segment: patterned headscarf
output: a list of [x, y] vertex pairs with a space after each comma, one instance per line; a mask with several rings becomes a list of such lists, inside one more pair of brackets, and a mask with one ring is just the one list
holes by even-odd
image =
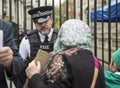
[[91, 45], [92, 41], [90, 40], [92, 40], [91, 35], [91, 31], [87, 24], [84, 22], [80, 20], [76, 19], [71, 19], [69, 20], [68, 20], [64, 23], [62, 25], [59, 31], [58, 36], [58, 37], [55, 43], [53, 52], [57, 53], [57, 52], [66, 50], [67, 49], [71, 47], [77, 47], [86, 49], [91, 50]]

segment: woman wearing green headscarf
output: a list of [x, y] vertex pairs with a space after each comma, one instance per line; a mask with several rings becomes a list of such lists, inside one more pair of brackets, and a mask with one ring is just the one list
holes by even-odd
[[120, 48], [114, 52], [112, 56], [112, 59], [110, 65], [110, 71], [106, 71], [104, 72], [105, 74], [105, 80], [106, 88], [120, 88]]
[[29, 88], [105, 88], [105, 86], [103, 70], [99, 62], [96, 58], [92, 53], [91, 48], [91, 44], [92, 40], [91, 31], [87, 24], [84, 22], [80, 20], [76, 19], [72, 19], [68, 20], [64, 23], [62, 25], [59, 31], [57, 40], [56, 41], [54, 46], [54, 50], [53, 52], [54, 54], [47, 67], [44, 74], [43, 75], [39, 74], [40, 69], [40, 65], [39, 61], [36, 65], [34, 62], [31, 62], [28, 66], [26, 70], [27, 77], [29, 78], [29, 82], [28, 84]]

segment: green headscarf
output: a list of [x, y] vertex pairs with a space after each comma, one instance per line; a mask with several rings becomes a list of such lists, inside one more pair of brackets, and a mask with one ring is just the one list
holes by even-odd
[[118, 50], [113, 53], [112, 58], [113, 62], [116, 64], [118, 69], [120, 69], [120, 47]]

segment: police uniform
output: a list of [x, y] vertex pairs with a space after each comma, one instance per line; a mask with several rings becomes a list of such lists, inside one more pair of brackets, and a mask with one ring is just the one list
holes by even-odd
[[[41, 49], [46, 51], [49, 52], [53, 51], [53, 46], [56, 39], [57, 38], [58, 30], [56, 29], [51, 28], [50, 33], [48, 35], [48, 42], [44, 42], [45, 40], [45, 36], [39, 32], [38, 31], [37, 29], [33, 30], [32, 30], [29, 32], [27, 34], [22, 40], [20, 44], [20, 48], [19, 51], [21, 55], [23, 58], [24, 59], [26, 59], [28, 57], [34, 58], [38, 50]], [[31, 16], [33, 21], [35, 22], [33, 23], [41, 23], [46, 21], [49, 20], [50, 16], [52, 13], [52, 7], [50, 6], [43, 6], [41, 7], [35, 8], [28, 11], [28, 12]]]

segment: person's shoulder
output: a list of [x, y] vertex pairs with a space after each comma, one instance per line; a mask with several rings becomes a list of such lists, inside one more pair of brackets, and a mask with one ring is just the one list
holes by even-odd
[[27, 34], [26, 32], [27, 36], [30, 36], [38, 32], [36, 29], [32, 30], [27, 31]]
[[37, 32], [36, 28], [35, 30], [28, 30], [24, 33], [24, 37], [22, 39], [24, 38], [27, 39], [31, 36]]
[[0, 19], [0, 27], [12, 26], [13, 25], [9, 22], [2, 19]]
[[105, 70], [104, 73], [105, 78], [109, 78], [110, 76], [114, 75], [114, 73], [108, 70]]
[[57, 34], [58, 34], [59, 30], [60, 29], [54, 28], [53, 27], [53, 32]]

